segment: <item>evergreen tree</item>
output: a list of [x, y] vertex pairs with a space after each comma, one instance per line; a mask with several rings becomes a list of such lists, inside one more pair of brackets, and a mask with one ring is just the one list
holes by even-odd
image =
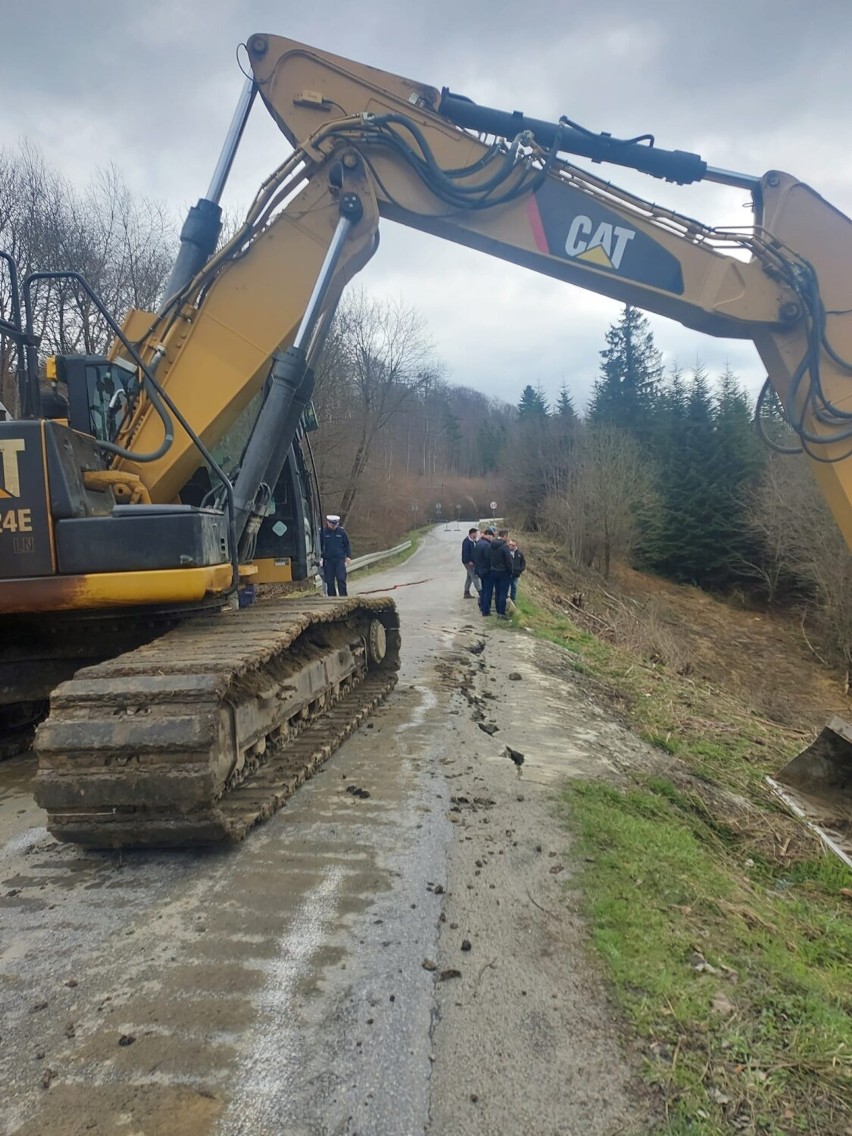
[[717, 492], [717, 457], [715, 439], [714, 407], [706, 374], [699, 365], [687, 388], [676, 382], [665, 400], [669, 415], [668, 429], [669, 449], [661, 467], [661, 489], [663, 501], [663, 513], [656, 568], [671, 579], [703, 583], [725, 563], [726, 552], [719, 539], [720, 507]]
[[534, 388], [528, 384], [523, 391], [518, 406], [518, 414], [519, 420], [545, 420], [548, 415], [548, 408], [547, 403], [540, 388]]
[[478, 472], [480, 476], [495, 472], [500, 469], [503, 455], [506, 444], [506, 432], [501, 422], [486, 421], [481, 424], [478, 431], [476, 444], [478, 463]]
[[564, 382], [561, 387], [558, 399], [555, 408], [555, 417], [566, 423], [575, 424], [578, 418], [573, 400]]
[[602, 359], [601, 374], [594, 386], [588, 412], [589, 422], [612, 425], [629, 431], [635, 436], [646, 441], [648, 422], [662, 374], [661, 356], [655, 345], [647, 319], [634, 307], [626, 305], [618, 323], [611, 326], [606, 336], [607, 347], [600, 353]]
[[670, 500], [673, 494], [670, 487], [678, 487], [683, 461], [682, 449], [688, 413], [688, 387], [681, 370], [675, 365], [665, 385], [658, 390], [654, 400], [646, 451], [654, 469], [659, 508], [640, 520], [640, 534], [636, 554], [637, 562], [658, 571], [664, 571], [667, 553], [677, 536], [677, 503]]
[[765, 466], [768, 451], [761, 441], [754, 426], [752, 405], [728, 366], [720, 379], [716, 416], [717, 484], [721, 510], [726, 519], [725, 530], [719, 534], [725, 542], [728, 554], [728, 576], [719, 583], [730, 583], [737, 574], [736, 563], [755, 558], [754, 539], [745, 520], [746, 503], [749, 492], [755, 488]]
[[749, 551], [749, 538], [744, 521], [745, 492], [755, 481], [765, 460], [751, 421], [749, 402], [729, 368], [721, 378], [719, 396], [712, 398], [706, 373], [700, 366], [687, 384], [676, 370], [667, 388], [659, 394], [653, 434], [663, 510], [659, 527], [645, 537], [641, 550], [645, 562], [668, 577], [714, 587], [728, 587], [738, 576], [737, 564], [744, 562]]
[[524, 388], [517, 410], [517, 419], [511, 430], [510, 443], [502, 470], [505, 476], [506, 490], [512, 502], [512, 512], [516, 522], [527, 528], [535, 528], [539, 508], [547, 493], [552, 460], [548, 453], [548, 440], [552, 421], [549, 416], [547, 403], [541, 388], [528, 385]]
[[460, 420], [448, 405], [444, 407], [443, 422], [443, 430], [446, 447], [446, 459], [450, 469], [457, 471], [460, 464], [463, 435]]
[[540, 404], [543, 408], [545, 417], [550, 416], [550, 407], [546, 398], [541, 382], [536, 385], [535, 391]]

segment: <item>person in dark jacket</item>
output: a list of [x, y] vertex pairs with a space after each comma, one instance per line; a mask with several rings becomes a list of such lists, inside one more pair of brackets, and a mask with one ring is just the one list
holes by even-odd
[[341, 525], [339, 515], [331, 514], [326, 517], [326, 524], [321, 533], [321, 558], [322, 570], [328, 596], [333, 597], [337, 594], [347, 596], [347, 577], [346, 566], [351, 562], [351, 548], [348, 535]]
[[513, 567], [513, 558], [507, 541], [508, 530], [500, 529], [491, 543], [490, 554], [490, 566], [495, 606], [499, 618], [507, 620], [506, 605], [512, 579]]
[[474, 547], [474, 560], [475, 572], [480, 582], [479, 604], [482, 615], [490, 615], [491, 601], [493, 589], [493, 583], [490, 567], [490, 557], [491, 543], [495, 534], [495, 530], [489, 526], [481, 534]]
[[478, 595], [481, 591], [481, 585], [475, 570], [474, 550], [478, 535], [478, 528], [471, 528], [462, 543], [461, 557], [466, 573], [463, 596], [465, 598], [473, 598], [471, 592], [471, 584], [475, 589]]
[[510, 584], [509, 597], [513, 603], [516, 601], [518, 580], [526, 568], [525, 556], [518, 546], [517, 542], [509, 539], [508, 543], [513, 558], [512, 579]]

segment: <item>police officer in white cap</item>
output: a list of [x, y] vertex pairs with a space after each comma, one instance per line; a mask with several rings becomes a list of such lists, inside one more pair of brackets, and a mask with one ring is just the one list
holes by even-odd
[[351, 562], [351, 548], [348, 535], [340, 523], [340, 515], [330, 514], [326, 518], [326, 524], [321, 533], [322, 570], [328, 596], [347, 596], [347, 579], [346, 566]]

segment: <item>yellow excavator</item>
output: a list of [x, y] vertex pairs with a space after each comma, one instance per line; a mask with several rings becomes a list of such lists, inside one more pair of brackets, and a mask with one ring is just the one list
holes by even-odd
[[[565, 118], [547, 122], [478, 105], [468, 98], [281, 38], [258, 33], [245, 43], [250, 72], [207, 194], [189, 213], [163, 305], [158, 312], [131, 311], [120, 326], [100, 308], [116, 338], [108, 357], [64, 356], [48, 361], [48, 387], [39, 383], [31, 297], [46, 277], [68, 277], [97, 304], [85, 280], [68, 273], [36, 274], [18, 283], [21, 314], [0, 324], [19, 347], [20, 414], [0, 425], [0, 707], [7, 732], [49, 712], [37, 729], [37, 795], [55, 837], [95, 847], [233, 840], [276, 808], [393, 685], [399, 658], [399, 620], [389, 599], [291, 599], [241, 607], [255, 583], [308, 577], [317, 558], [318, 501], [310, 468], [310, 405], [313, 369], [343, 287], [376, 251], [380, 219], [387, 218], [673, 319], [709, 335], [752, 340], [846, 540], [852, 547], [852, 222], [796, 178], [773, 170], [760, 177], [710, 167], [696, 154], [660, 149], [651, 136], [625, 140], [589, 131]], [[627, 193], [573, 163], [572, 157], [629, 167], [680, 185], [707, 179], [751, 191], [755, 216], [749, 229], [716, 229]], [[241, 228], [220, 248], [220, 199], [252, 104], [258, 94], [294, 150], [262, 186]], [[781, 775], [799, 803], [810, 794], [841, 840], [849, 825], [850, 774], [842, 723], [834, 723], [820, 744]]]

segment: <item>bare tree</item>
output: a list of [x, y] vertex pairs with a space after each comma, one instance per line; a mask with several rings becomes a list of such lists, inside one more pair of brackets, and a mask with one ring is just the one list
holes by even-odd
[[530, 418], [520, 417], [512, 426], [506, 456], [502, 464], [508, 497], [512, 503], [512, 516], [516, 523], [527, 529], [538, 527], [542, 508], [551, 497], [562, 495], [570, 483], [573, 460], [574, 439], [578, 428], [577, 422], [554, 416], [543, 415]]
[[618, 428], [599, 426], [576, 431], [571, 462], [565, 473], [565, 490], [549, 497], [545, 503], [545, 526], [565, 542], [570, 556], [577, 563], [592, 567], [608, 577], [614, 559], [628, 560], [637, 540], [641, 515], [657, 506], [651, 468], [633, 439]]
[[756, 540], [752, 553], [737, 562], [738, 570], [758, 580], [765, 590], [767, 601], [773, 604], [785, 582], [789, 585], [792, 568], [791, 536], [796, 517], [810, 511], [813, 496], [803, 464], [786, 455], [769, 452], [759, 486], [746, 498], [743, 520], [748, 531]]
[[[156, 306], [177, 246], [176, 226], [165, 211], [153, 202], [132, 195], [114, 166], [98, 172], [89, 187], [81, 193], [48, 167], [39, 151], [23, 142], [16, 152], [0, 151], [0, 246], [14, 257], [22, 274], [40, 271], [74, 271], [84, 276], [114, 318], [121, 320], [130, 307], [148, 309]], [[42, 354], [72, 352], [103, 353], [111, 341], [111, 332], [94, 305], [73, 281], [39, 282], [33, 292], [33, 332], [41, 338]], [[0, 287], [0, 312], [6, 313], [9, 299], [5, 281]], [[4, 373], [9, 361], [2, 359]]]
[[760, 572], [770, 591], [784, 578], [797, 586], [805, 612], [811, 619], [825, 651], [848, 666], [852, 661], [852, 556], [813, 477], [806, 458], [772, 454], [768, 462], [765, 475], [746, 514], [750, 529], [760, 540], [763, 556], [753, 569]]
[[[360, 290], [345, 299], [336, 315], [332, 351], [339, 409], [343, 391], [347, 390], [346, 406], [352, 449], [340, 496], [339, 511], [344, 520], [351, 510], [380, 434], [413, 396], [435, 382], [439, 373], [432, 343], [425, 333], [420, 315], [400, 302], [375, 298]], [[335, 388], [327, 369], [320, 386]]]
[[[23, 142], [16, 154], [6, 150], [0, 151], [0, 247], [12, 256], [22, 277], [30, 272], [47, 267], [49, 251], [54, 245], [54, 218], [60, 211], [66, 188], [61, 178], [49, 169], [39, 151]], [[52, 290], [45, 286], [34, 295], [33, 316], [33, 332], [42, 338], [50, 324], [52, 308]], [[4, 381], [2, 390], [11, 399], [7, 405], [16, 407], [16, 398], [10, 381], [14, 350], [10, 341], [3, 341], [0, 362]], [[0, 315], [12, 322], [16, 315], [12, 310], [8, 275], [4, 273], [0, 279]]]

